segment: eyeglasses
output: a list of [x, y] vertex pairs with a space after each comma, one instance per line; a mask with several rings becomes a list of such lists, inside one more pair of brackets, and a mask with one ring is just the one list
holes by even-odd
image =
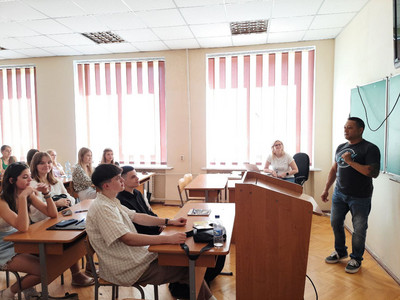
[[275, 144], [274, 147], [282, 146], [282, 144]]

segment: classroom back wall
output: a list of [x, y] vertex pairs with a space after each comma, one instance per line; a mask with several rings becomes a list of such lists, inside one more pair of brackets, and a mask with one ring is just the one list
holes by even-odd
[[[172, 167], [172, 170], [158, 171], [160, 175], [155, 178], [155, 197], [161, 200], [178, 200], [178, 195], [176, 186], [179, 178], [185, 173], [190, 172], [194, 174], [202, 173], [206, 163], [205, 135], [206, 59], [206, 54], [240, 51], [286, 48], [312, 46], [316, 46], [315, 99], [315, 125], [314, 166], [323, 170], [312, 173], [309, 181], [306, 186], [306, 192], [314, 196], [318, 202], [331, 164], [331, 117], [333, 82], [334, 40], [325, 40], [296, 43], [278, 44], [223, 48], [180, 50], [139, 53], [127, 53], [116, 55], [105, 55], [37, 58], [0, 61], [1, 65], [24, 64], [34, 64], [37, 69], [37, 90], [39, 141], [40, 149], [54, 148], [58, 151], [59, 161], [63, 163], [68, 160], [72, 163], [76, 162], [77, 149], [75, 133], [75, 118], [73, 64], [73, 60], [107, 59], [151, 57], [164, 57], [166, 62], [167, 151], [168, 166]], [[137, 124], [132, 119], [133, 137], [135, 131], [146, 124]], [[319, 202], [323, 209], [329, 209], [330, 205]], [[181, 154], [185, 157], [184, 161], [180, 160]], [[93, 158], [96, 162], [101, 158]]]

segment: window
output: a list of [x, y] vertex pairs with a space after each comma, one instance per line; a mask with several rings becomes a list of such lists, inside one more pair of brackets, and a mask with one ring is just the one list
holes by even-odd
[[78, 148], [85, 146], [90, 148], [96, 158], [100, 158], [104, 148], [112, 148], [116, 159], [123, 163], [140, 164], [166, 164], [165, 87], [165, 61], [158, 59], [138, 61], [134, 60], [126, 61], [75, 62], [75, 86], [76, 124], [77, 144]]
[[12, 147], [12, 155], [16, 156], [17, 160], [26, 161], [25, 155], [30, 148], [37, 148], [37, 115], [36, 98], [35, 67], [31, 66], [11, 66], [9, 67], [0, 67], [0, 141], [1, 145], [6, 144]]
[[247, 162], [263, 165], [271, 151], [271, 146], [276, 139], [283, 140], [285, 151], [293, 155], [297, 152], [306, 152], [312, 161], [313, 149], [313, 113], [314, 91], [314, 49], [299, 49], [299, 50], [207, 56], [207, 100], [206, 104], [207, 132], [206, 137], [207, 165], [235, 165]]

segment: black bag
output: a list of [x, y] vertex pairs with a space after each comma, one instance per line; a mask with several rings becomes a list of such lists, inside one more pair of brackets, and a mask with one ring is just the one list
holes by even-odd
[[[196, 260], [203, 252], [208, 250], [212, 248], [213, 246], [213, 229], [193, 229], [192, 231], [186, 232], [186, 236], [189, 237], [193, 236], [194, 241], [197, 243], [209, 243], [201, 249], [198, 255], [190, 255], [189, 252], [189, 248], [185, 243], [181, 244], [180, 243], [181, 248], [185, 251], [186, 255], [192, 260]], [[224, 236], [224, 242], [226, 239], [226, 233], [224, 233], [223, 238]]]
[[193, 238], [196, 243], [208, 243], [213, 241], [213, 229], [193, 229], [192, 234], [193, 232]]

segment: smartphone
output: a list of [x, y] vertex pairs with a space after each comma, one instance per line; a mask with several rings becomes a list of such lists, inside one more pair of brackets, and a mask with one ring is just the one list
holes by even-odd
[[65, 227], [67, 226], [75, 223], [79, 221], [75, 219], [67, 219], [69, 220], [64, 220], [56, 224], [56, 227]]

